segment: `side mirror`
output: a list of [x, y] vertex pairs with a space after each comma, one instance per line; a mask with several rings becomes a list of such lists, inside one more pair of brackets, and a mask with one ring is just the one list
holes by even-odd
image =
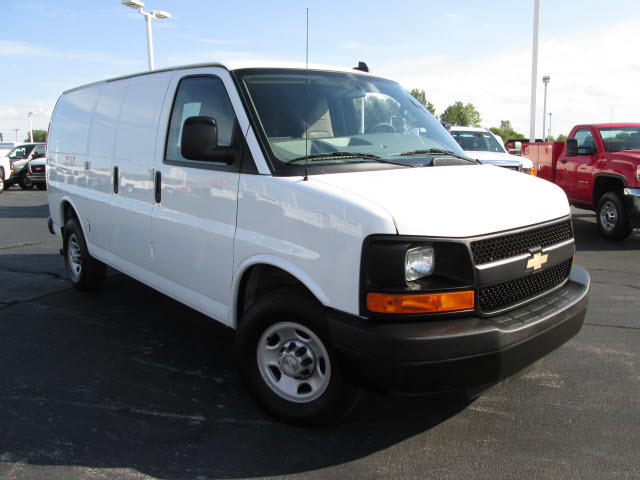
[[184, 158], [193, 160], [228, 163], [232, 163], [233, 157], [230, 153], [228, 148], [218, 148], [218, 140], [217, 125], [215, 119], [205, 116], [189, 117], [185, 122], [182, 133], [181, 142], [181, 153]]
[[566, 141], [565, 152], [565, 156], [570, 157], [577, 156], [578, 154], [578, 140], [576, 139], [567, 139]]

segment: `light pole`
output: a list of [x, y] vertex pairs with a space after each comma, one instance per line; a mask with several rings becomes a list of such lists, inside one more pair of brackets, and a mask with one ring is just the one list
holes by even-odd
[[530, 142], [535, 144], [535, 133], [536, 87], [538, 55], [538, 35], [539, 13], [539, 0], [534, 0], [534, 20], [533, 37], [532, 60], [531, 94], [530, 117]]
[[549, 141], [551, 138], [551, 124], [552, 114], [550, 111], [549, 116], [549, 124], [548, 135]]
[[19, 129], [15, 128], [17, 129], [12, 129], [16, 132], [15, 133], [16, 142], [18, 142], [18, 133]]
[[145, 17], [148, 55], [149, 70], [154, 70], [154, 65], [153, 46], [151, 24], [151, 19], [155, 18], [160, 19], [171, 18], [171, 14], [169, 12], [158, 10], [154, 10], [150, 12], [146, 12], [143, 10], [144, 6], [143, 2], [139, 0], [121, 0], [121, 4], [137, 10]]
[[546, 112], [547, 90], [548, 84], [550, 80], [550, 76], [543, 76], [542, 80], [545, 86], [544, 97], [543, 118], [543, 129], [542, 127], [543, 140], [545, 140], [545, 130]]
[[34, 112], [30, 112], [28, 113], [29, 125], [29, 142], [32, 143], [33, 143], [32, 123], [32, 121], [31, 117], [36, 113]]

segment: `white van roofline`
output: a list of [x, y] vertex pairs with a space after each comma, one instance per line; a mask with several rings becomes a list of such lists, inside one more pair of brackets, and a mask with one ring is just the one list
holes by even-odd
[[[302, 62], [268, 61], [240, 61], [224, 64], [215, 62], [184, 65], [135, 73], [93, 82], [64, 91], [62, 95], [86, 88], [114, 81], [146, 75], [163, 72], [191, 69], [218, 67], [230, 71], [248, 68], [260, 68], [291, 69], [304, 70], [307, 66]], [[318, 64], [309, 64], [309, 70], [320, 71], [327, 71], [349, 73], [361, 75], [370, 75], [370, 73], [352, 68]]]

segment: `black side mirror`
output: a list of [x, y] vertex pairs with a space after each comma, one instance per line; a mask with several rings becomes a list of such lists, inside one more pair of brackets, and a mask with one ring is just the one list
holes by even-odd
[[566, 141], [565, 152], [565, 156], [570, 157], [577, 156], [578, 154], [578, 140], [576, 139], [567, 139]]
[[191, 160], [195, 160], [228, 163], [232, 163], [234, 157], [230, 153], [229, 148], [218, 148], [218, 140], [217, 125], [215, 119], [205, 116], [189, 117], [185, 122], [182, 133], [181, 142], [181, 153], [184, 158]]

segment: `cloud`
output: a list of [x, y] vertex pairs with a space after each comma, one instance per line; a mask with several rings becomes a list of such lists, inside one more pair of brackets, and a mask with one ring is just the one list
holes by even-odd
[[342, 43], [339, 47], [341, 49], [355, 49], [360, 47], [361, 45], [361, 43], [357, 42], [344, 42], [346, 43]]
[[[640, 18], [616, 23], [600, 30], [577, 35], [557, 35], [545, 38], [540, 36], [537, 90], [536, 133], [539, 138], [542, 134], [542, 117], [544, 89], [541, 79], [543, 75], [550, 75], [551, 80], [548, 87], [547, 114], [552, 111], [553, 125], [552, 135], [565, 134], [577, 123], [612, 121], [632, 121], [637, 118], [640, 110], [640, 97], [636, 94], [640, 62], [634, 52], [640, 51]], [[481, 114], [485, 127], [498, 126], [501, 120], [510, 120], [516, 130], [528, 136], [531, 83], [531, 46], [502, 51], [499, 55], [478, 59], [477, 55], [467, 61], [453, 63], [442, 57], [398, 59], [379, 72], [397, 80], [408, 90], [415, 88], [424, 89], [439, 113], [457, 100], [473, 103]]]
[[446, 15], [445, 13], [445, 17], [451, 19], [458, 19], [458, 14], [452, 13], [447, 13]]
[[0, 57], [18, 56], [23, 57], [45, 57], [62, 59], [79, 60], [89, 62], [106, 63], [124, 65], [137, 65], [137, 61], [128, 60], [114, 55], [87, 51], [63, 51], [55, 50], [39, 45], [26, 42], [0, 40]]

